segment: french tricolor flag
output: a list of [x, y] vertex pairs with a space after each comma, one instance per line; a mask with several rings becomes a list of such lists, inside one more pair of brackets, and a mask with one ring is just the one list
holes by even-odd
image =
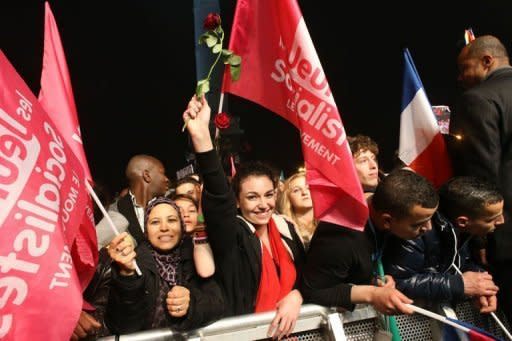
[[409, 167], [432, 182], [434, 186], [438, 187], [451, 177], [452, 173], [450, 161], [444, 139], [442, 135], [431, 106], [424, 90], [423, 86], [408, 49], [404, 49], [404, 58], [403, 93], [401, 109], [400, 135], [399, 148], [399, 158]]

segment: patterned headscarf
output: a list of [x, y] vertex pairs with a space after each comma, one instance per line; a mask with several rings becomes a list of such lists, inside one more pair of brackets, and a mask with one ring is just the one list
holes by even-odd
[[[180, 247], [183, 241], [183, 237], [185, 236], [185, 225], [181, 217], [180, 211], [175, 202], [168, 198], [163, 196], [156, 197], [148, 202], [146, 208], [144, 221], [145, 227], [146, 240], [152, 251], [152, 254], [154, 259], [160, 276], [171, 286], [175, 285], [179, 282], [177, 277], [178, 269], [181, 259]], [[162, 253], [154, 248], [147, 237], [148, 227], [147, 229], [148, 218], [151, 211], [155, 207], [160, 204], [167, 204], [171, 206], [176, 210], [180, 224], [181, 232], [181, 236], [176, 246], [168, 253]]]

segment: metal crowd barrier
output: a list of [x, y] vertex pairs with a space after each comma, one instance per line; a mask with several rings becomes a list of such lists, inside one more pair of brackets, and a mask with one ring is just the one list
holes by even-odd
[[[377, 314], [371, 306], [363, 305], [358, 305], [353, 312], [338, 312], [337, 309], [308, 304], [303, 306], [293, 334], [287, 339], [295, 341], [318, 341], [322, 340], [335, 341], [345, 340], [354, 341], [373, 341], [377, 324]], [[225, 318], [202, 328], [184, 333], [173, 332], [169, 329], [157, 329], [125, 335], [103, 337], [101, 341], [163, 341], [174, 340], [213, 341], [268, 340], [267, 335], [268, 327], [274, 316], [274, 312], [269, 312]], [[441, 327], [437, 322], [418, 314], [396, 316], [398, 327], [403, 341], [414, 340], [442, 340]], [[469, 301], [457, 305], [454, 309], [459, 319], [473, 324], [492, 333], [496, 336], [507, 339], [492, 318], [479, 314]], [[507, 327], [509, 327], [502, 314], [498, 314]]]

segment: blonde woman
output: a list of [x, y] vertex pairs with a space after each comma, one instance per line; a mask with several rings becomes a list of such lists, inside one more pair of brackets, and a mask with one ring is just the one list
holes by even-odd
[[301, 239], [306, 249], [307, 248], [318, 223], [318, 220], [314, 219], [313, 204], [308, 186], [306, 180], [306, 176], [304, 171], [300, 170], [288, 178], [284, 184], [284, 188], [279, 201], [279, 212], [290, 219], [294, 224]]

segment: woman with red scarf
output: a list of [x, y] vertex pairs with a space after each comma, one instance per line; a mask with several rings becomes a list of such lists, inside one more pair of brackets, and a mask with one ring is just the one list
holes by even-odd
[[200, 102], [194, 95], [183, 115], [194, 147], [199, 168], [204, 181], [203, 196], [202, 200], [209, 241], [212, 248], [216, 265], [216, 278], [223, 288], [228, 315], [237, 315], [276, 310], [276, 315], [269, 328], [268, 337], [282, 338], [293, 331], [302, 303], [302, 297], [296, 286], [300, 283], [300, 271], [305, 255], [303, 245], [293, 226], [277, 215], [273, 214], [276, 203], [276, 178], [271, 168], [260, 162], [249, 163], [239, 167], [232, 181], [233, 190], [231, 190], [213, 145], [209, 130], [210, 109], [204, 97]]

